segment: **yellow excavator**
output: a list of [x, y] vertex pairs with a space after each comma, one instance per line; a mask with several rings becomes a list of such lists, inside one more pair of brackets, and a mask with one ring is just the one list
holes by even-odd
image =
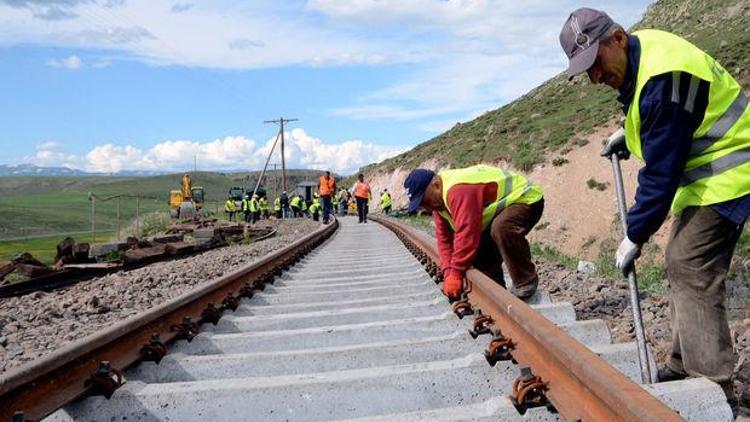
[[202, 210], [205, 199], [204, 188], [200, 186], [192, 186], [190, 175], [184, 174], [181, 181], [181, 189], [177, 190], [171, 190], [169, 198], [170, 214], [173, 218], [180, 218], [187, 219], [194, 218]]

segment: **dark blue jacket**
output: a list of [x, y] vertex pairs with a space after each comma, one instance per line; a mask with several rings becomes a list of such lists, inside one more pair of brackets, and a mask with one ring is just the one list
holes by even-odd
[[[661, 226], [668, 213], [689, 156], [694, 131], [701, 125], [708, 103], [709, 82], [697, 79], [698, 88], [695, 97], [689, 95], [689, 89], [693, 75], [680, 71], [676, 76], [671, 73], [655, 76], [643, 87], [639, 101], [641, 120], [641, 147], [645, 165], [639, 172], [635, 204], [629, 211], [627, 217], [629, 239], [638, 244], [645, 243]], [[623, 105], [622, 109], [626, 115], [633, 100], [637, 72], [641, 51], [639, 39], [630, 35], [628, 43], [628, 68], [618, 99]], [[738, 225], [744, 224], [750, 212], [750, 194], [741, 198], [710, 206], [718, 213]]]

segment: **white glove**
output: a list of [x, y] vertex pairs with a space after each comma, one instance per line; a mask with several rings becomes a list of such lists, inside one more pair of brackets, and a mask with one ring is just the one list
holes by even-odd
[[626, 236], [619, 246], [616, 252], [616, 267], [622, 271], [623, 275], [627, 277], [628, 274], [633, 267], [634, 261], [641, 255], [641, 246], [633, 242]]
[[619, 129], [609, 137], [600, 155], [604, 157], [610, 158], [613, 153], [617, 155], [619, 159], [626, 160], [630, 157], [630, 153], [627, 147], [624, 129]]

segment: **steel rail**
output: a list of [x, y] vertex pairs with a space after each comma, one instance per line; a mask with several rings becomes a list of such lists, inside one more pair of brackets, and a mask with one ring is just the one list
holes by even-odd
[[[332, 224], [324, 226], [279, 250], [272, 252], [255, 262], [223, 276], [137, 315], [119, 322], [105, 329], [62, 348], [45, 357], [9, 371], [0, 377], [0, 421], [10, 420], [16, 412], [22, 412], [25, 420], [39, 420], [66, 404], [78, 398], [93, 394], [110, 394], [119, 385], [110, 385], [110, 381], [118, 378], [117, 372], [141, 360], [159, 360], [166, 351], [165, 344], [179, 338], [191, 339], [199, 328], [195, 323], [210, 322], [216, 323], [222, 310], [237, 308], [237, 297], [252, 296], [253, 289], [261, 289], [284, 269], [288, 268], [326, 239], [337, 229], [338, 223], [335, 219]], [[113, 371], [104, 373], [102, 378], [91, 377], [102, 371], [102, 362], [108, 362]]]
[[[491, 318], [489, 326], [491, 333], [511, 340], [512, 346], [510, 353], [515, 361], [531, 368], [534, 375], [540, 377], [546, 388], [546, 397], [565, 420], [596, 421], [678, 421], [684, 419], [641, 387], [630, 380], [586, 347], [479, 271], [471, 268], [466, 274], [467, 282], [468, 300], [472, 308]], [[433, 239], [415, 229], [390, 219], [375, 216], [371, 219], [382, 224], [394, 232], [427, 269], [430, 274], [439, 276], [439, 259]]]

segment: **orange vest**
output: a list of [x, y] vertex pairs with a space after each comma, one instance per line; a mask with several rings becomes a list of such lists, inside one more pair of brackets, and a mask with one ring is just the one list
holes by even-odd
[[356, 185], [355, 194], [356, 197], [368, 199], [370, 195], [370, 187], [368, 183], [366, 182], [363, 183], [358, 181]]
[[333, 177], [329, 177], [327, 180], [325, 175], [320, 176], [319, 183], [319, 192], [321, 196], [331, 196], [335, 189], [335, 180]]

